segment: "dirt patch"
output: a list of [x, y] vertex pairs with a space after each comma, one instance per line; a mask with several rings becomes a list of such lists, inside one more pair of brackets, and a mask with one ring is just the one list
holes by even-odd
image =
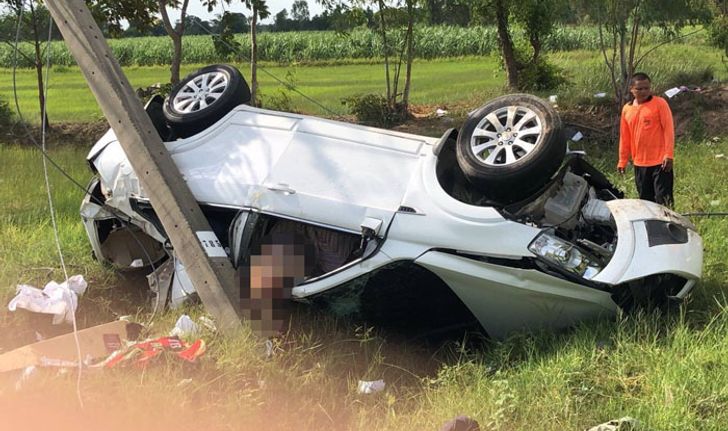
[[[728, 86], [723, 85], [709, 88], [695, 88], [681, 93], [668, 100], [673, 112], [676, 136], [697, 136], [708, 137], [728, 135]], [[565, 125], [581, 132], [588, 138], [599, 141], [616, 141], [618, 137], [618, 112], [608, 102], [595, 105], [579, 105], [558, 110]], [[416, 105], [411, 108], [413, 118], [406, 123], [394, 128], [399, 131], [436, 137], [440, 136], [450, 127], [460, 128], [472, 106], [460, 105], [456, 106]], [[448, 111], [445, 115], [438, 116], [437, 109]]]
[[[46, 138], [46, 142], [49, 147], [64, 145], [73, 145], [92, 146], [108, 129], [110, 125], [104, 120], [87, 123], [59, 123], [51, 124], [47, 131]], [[0, 137], [0, 142], [11, 144], [26, 146], [33, 146], [33, 138], [39, 145], [41, 142], [41, 127], [38, 125], [28, 125], [27, 128], [20, 124], [16, 124], [11, 127], [3, 131]], [[32, 140], [28, 135], [32, 135]]]
[[720, 136], [728, 135], [728, 85], [703, 89], [695, 89], [678, 94], [669, 101], [674, 116], [675, 130], [677, 136], [689, 135]]

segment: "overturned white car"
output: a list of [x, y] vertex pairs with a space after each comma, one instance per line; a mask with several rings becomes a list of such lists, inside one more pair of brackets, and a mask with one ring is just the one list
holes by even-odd
[[[499, 97], [473, 112], [459, 132], [451, 129], [438, 139], [247, 106], [249, 90], [238, 70], [217, 64], [189, 75], [166, 100], [155, 98], [146, 107], [180, 171], [236, 267], [245, 263], [256, 242], [281, 222], [307, 228], [316, 264], [293, 290], [294, 300], [346, 300], [353, 310], [367, 297], [366, 289], [377, 289], [377, 297], [393, 300], [402, 285], [376, 286], [346, 283], [398, 262], [409, 262], [433, 274], [446, 285], [447, 294], [464, 304], [490, 335], [497, 337], [521, 328], [561, 327], [637, 305], [685, 298], [702, 274], [702, 241], [691, 222], [667, 208], [645, 201], [620, 199], [623, 195], [579, 155], [568, 155], [560, 118], [548, 104], [528, 94]], [[96, 175], [80, 210], [96, 258], [122, 269], [154, 265], [153, 289], [178, 304], [195, 290], [167, 240], [167, 236], [115, 136], [110, 130], [95, 145], [87, 157]], [[402, 296], [430, 303], [434, 319], [441, 300], [412, 288]]]

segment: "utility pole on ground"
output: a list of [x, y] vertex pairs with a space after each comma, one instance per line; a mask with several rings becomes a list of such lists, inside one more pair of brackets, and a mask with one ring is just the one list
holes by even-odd
[[104, 37], [83, 0], [46, 0], [46, 5], [83, 73], [90, 88], [117, 137], [164, 227], [177, 255], [185, 266], [187, 272], [206, 308], [215, 317], [220, 328], [227, 331], [240, 328], [239, 291], [231, 263], [220, 246], [205, 247], [216, 238], [199, 206], [168, 152], [106, 42]]

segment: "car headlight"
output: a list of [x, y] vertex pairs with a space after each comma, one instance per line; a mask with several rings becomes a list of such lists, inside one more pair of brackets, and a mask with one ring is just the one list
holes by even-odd
[[602, 265], [592, 257], [575, 245], [568, 242], [549, 233], [544, 232], [537, 237], [528, 247], [530, 251], [556, 266], [586, 279], [591, 279], [599, 273], [602, 269]]

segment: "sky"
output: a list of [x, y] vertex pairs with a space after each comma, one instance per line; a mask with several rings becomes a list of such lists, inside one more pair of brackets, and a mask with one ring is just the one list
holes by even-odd
[[[209, 20], [222, 13], [222, 8], [218, 5], [216, 9], [211, 13], [207, 13], [207, 8], [203, 6], [201, 0], [190, 0], [188, 11], [188, 15], [193, 15], [201, 18], [204, 20]], [[262, 22], [267, 23], [272, 22], [272, 18], [281, 10], [285, 8], [290, 14], [292, 5], [294, 0], [267, 0], [268, 7], [272, 17]], [[225, 6], [227, 10], [249, 14], [249, 11], [243, 6], [242, 1], [234, 0], [230, 6]], [[324, 9], [314, 0], [307, 0], [310, 16], [313, 16], [321, 13]], [[178, 11], [170, 9], [170, 18], [174, 20], [178, 19], [179, 15]]]

